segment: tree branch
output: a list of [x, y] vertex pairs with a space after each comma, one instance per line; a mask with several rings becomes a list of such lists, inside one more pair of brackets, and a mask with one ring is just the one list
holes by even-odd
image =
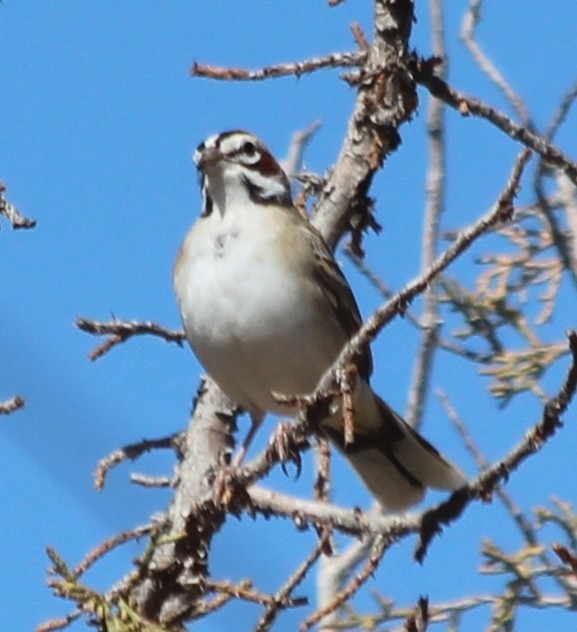
[[362, 65], [367, 54], [363, 51], [350, 53], [334, 53], [321, 57], [316, 57], [300, 62], [292, 62], [273, 65], [257, 70], [248, 70], [240, 68], [228, 68], [194, 62], [190, 72], [193, 77], [209, 78], [216, 80], [257, 81], [274, 78], [278, 78], [292, 75], [298, 77], [304, 74], [327, 68], [348, 67]]
[[142, 322], [138, 321], [122, 321], [115, 318], [107, 322], [103, 322], [79, 317], [74, 324], [81, 330], [94, 335], [108, 335], [107, 340], [89, 353], [89, 358], [94, 361], [108, 352], [115, 346], [124, 342], [133, 336], [148, 334], [159, 337], [168, 342], [174, 342], [181, 347], [186, 339], [184, 332], [179, 330], [169, 330], [151, 321]]
[[423, 60], [413, 57], [411, 65], [415, 81], [429, 90], [432, 95], [441, 100], [464, 116], [472, 115], [484, 118], [512, 138], [538, 153], [546, 162], [560, 169], [577, 185], [577, 164], [566, 156], [556, 147], [541, 136], [537, 135], [521, 125], [514, 123], [509, 117], [473, 96], [466, 95], [451, 87], [433, 72], [438, 60]]
[[162, 625], [175, 625], [189, 617], [202, 595], [202, 579], [207, 577], [210, 546], [213, 536], [222, 526], [226, 514], [225, 507], [217, 505], [213, 498], [213, 489], [217, 472], [228, 462], [233, 445], [232, 434], [235, 428], [236, 408], [208, 378], [201, 383], [194, 406], [193, 418], [187, 429], [182, 446], [182, 459], [177, 470], [178, 483], [174, 497], [167, 513], [166, 527], [162, 534], [162, 542], [157, 545], [147, 564], [140, 569], [141, 579], [131, 589], [131, 598], [138, 606], [138, 611], [147, 618], [158, 622]]
[[20, 395], [16, 395], [8, 400], [0, 402], [0, 415], [8, 415], [25, 406], [26, 402], [24, 398]]
[[[429, 155], [429, 161], [426, 185], [427, 196], [424, 217], [421, 262], [421, 270], [426, 272], [432, 264], [437, 254], [440, 231], [440, 219], [445, 205], [445, 140], [444, 103], [437, 99], [429, 98], [427, 122]], [[413, 427], [419, 428], [422, 418], [433, 364], [437, 348], [440, 318], [437, 286], [434, 282], [425, 290], [423, 310], [420, 322], [422, 329], [418, 351], [413, 366], [412, 377], [405, 420]], [[431, 11], [433, 42], [433, 52], [440, 60], [445, 58], [444, 28], [442, 2], [434, 0], [431, 4]], [[444, 79], [446, 75], [446, 65], [444, 61], [439, 67], [439, 75]]]
[[158, 439], [146, 439], [136, 443], [126, 445], [103, 458], [98, 462], [96, 470], [94, 474], [94, 484], [96, 489], [103, 490], [108, 472], [114, 467], [128, 460], [134, 460], [140, 457], [143, 453], [162, 448], [167, 448], [175, 450], [179, 455], [180, 451], [180, 446], [184, 437], [184, 433], [176, 433], [172, 435]]
[[4, 215], [8, 220], [14, 230], [21, 229], [28, 229], [36, 227], [36, 220], [30, 219], [22, 216], [19, 210], [7, 200], [5, 196], [6, 186], [0, 182], [0, 216]]

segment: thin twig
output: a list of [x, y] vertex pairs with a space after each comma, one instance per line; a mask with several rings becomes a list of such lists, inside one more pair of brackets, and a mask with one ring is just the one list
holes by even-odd
[[10, 414], [19, 409], [25, 406], [26, 402], [24, 398], [20, 395], [16, 395], [8, 400], [0, 402], [0, 415], [6, 415]]
[[310, 142], [323, 124], [319, 121], [315, 121], [307, 127], [294, 133], [292, 137], [288, 152], [286, 158], [280, 162], [281, 166], [291, 179], [300, 171], [302, 165], [304, 152]]
[[166, 437], [151, 439], [147, 439], [128, 445], [116, 450], [99, 461], [94, 476], [94, 482], [95, 488], [99, 490], [103, 489], [109, 470], [128, 460], [134, 460], [138, 458], [146, 452], [158, 449], [168, 449], [179, 450], [179, 440], [182, 436], [182, 433], [176, 433]]
[[360, 24], [354, 21], [350, 26], [351, 31], [357, 45], [361, 51], [367, 51], [370, 46], [369, 42]]
[[147, 524], [142, 526], [118, 533], [101, 543], [94, 549], [85, 556], [85, 557], [72, 571], [73, 576], [77, 578], [81, 576], [97, 561], [112, 550], [125, 543], [132, 540], [137, 540], [144, 536], [152, 533], [157, 527], [153, 524]]
[[126, 341], [133, 336], [148, 334], [159, 337], [168, 342], [174, 342], [181, 347], [186, 338], [183, 331], [166, 329], [158, 324], [151, 321], [122, 321], [115, 318], [107, 322], [103, 322], [79, 317], [74, 324], [83, 331], [96, 335], [108, 335], [107, 340], [89, 353], [89, 358], [94, 361], [109, 351], [115, 346]]
[[[544, 177], [549, 170], [542, 159], [538, 165], [534, 177], [534, 188], [540, 209], [544, 216], [550, 230], [552, 239], [564, 268], [569, 274], [575, 286], [577, 286], [577, 256], [576, 249], [571, 247], [571, 242], [559, 223], [553, 207], [545, 191], [544, 182]], [[552, 140], [566, 117], [577, 96], [577, 82], [566, 93], [557, 110], [552, 117], [544, 136], [548, 141]], [[565, 211], [569, 220], [569, 210], [565, 204]], [[569, 234], [575, 240], [575, 234], [570, 230]]]
[[[469, 432], [467, 427], [452, 405], [448, 397], [442, 390], [438, 389], [437, 395], [447, 415], [461, 437], [466, 447], [473, 457], [481, 470], [488, 468], [490, 464], [479, 448]], [[497, 487], [494, 492], [504, 505], [529, 547], [538, 547], [539, 539], [536, 530], [531, 522], [504, 487]], [[544, 550], [538, 555], [545, 566], [551, 566], [551, 561]], [[565, 577], [556, 577], [557, 581], [562, 588], [567, 591], [569, 587]]]
[[[286, 609], [289, 598], [296, 587], [303, 581], [307, 574], [322, 554], [325, 549], [329, 544], [330, 538], [330, 530], [325, 530], [313, 549], [292, 575], [288, 579], [279, 591], [274, 595], [272, 603], [268, 605], [265, 611], [254, 628], [254, 632], [265, 632], [271, 628], [281, 610]], [[304, 605], [308, 604], [308, 599], [302, 597], [297, 605]], [[292, 600], [289, 605], [294, 608], [296, 600]]]
[[328, 615], [334, 612], [353, 595], [359, 590], [362, 586], [376, 571], [384, 553], [390, 543], [388, 539], [378, 535], [374, 540], [371, 552], [363, 569], [349, 582], [347, 586], [336, 595], [330, 603], [314, 612], [310, 615], [300, 624], [299, 629], [302, 632], [308, 630]]
[[577, 185], [577, 163], [571, 160], [556, 147], [550, 143], [543, 137], [532, 132], [525, 127], [514, 122], [506, 115], [478, 99], [472, 96], [464, 94], [453, 88], [434, 74], [434, 69], [437, 64], [437, 60], [431, 60], [425, 61], [414, 58], [411, 67], [416, 82], [426, 87], [432, 95], [442, 100], [448, 105], [460, 112], [463, 116], [474, 115], [485, 119], [504, 132], [514, 140], [519, 142], [538, 153], [546, 162], [560, 169]]
[[577, 97], [577, 82], [574, 82], [565, 93], [561, 100], [546, 129], [545, 136], [547, 139], [552, 140], [560, 127], [564, 122]]
[[202, 578], [201, 581], [203, 591], [209, 591], [228, 595], [233, 598], [262, 605], [270, 605], [274, 599], [272, 596], [254, 589], [251, 580], [244, 580], [235, 585], [227, 581], [216, 581], [209, 578]]
[[21, 229], [28, 229], [36, 227], [36, 220], [30, 219], [22, 216], [19, 210], [6, 199], [5, 194], [6, 188], [5, 184], [0, 183], [0, 216], [3, 215], [8, 219], [14, 230]]
[[468, 9], [464, 14], [460, 36], [465, 45], [480, 68], [487, 76], [502, 92], [517, 113], [523, 125], [529, 129], [533, 129], [530, 117], [524, 102], [484, 52], [478, 43], [475, 38], [475, 29], [480, 21], [482, 0], [471, 0]]
[[132, 473], [130, 476], [130, 481], [135, 484], [145, 487], [152, 488], [166, 488], [173, 487], [177, 481], [177, 478], [163, 477], [153, 477], [136, 473]]
[[35, 632], [54, 632], [58, 630], [61, 630], [70, 626], [70, 624], [77, 620], [83, 613], [81, 609], [76, 609], [70, 613], [63, 618], [53, 619], [37, 626], [35, 629]]
[[358, 66], [366, 60], [366, 51], [357, 51], [350, 53], [334, 53], [321, 57], [315, 57], [299, 62], [290, 62], [273, 65], [257, 70], [248, 70], [241, 68], [222, 67], [195, 62], [190, 71], [192, 76], [221, 80], [250, 81], [256, 81], [293, 75], [299, 77], [304, 74], [313, 72], [319, 69]]
[[525, 149], [517, 158], [505, 187], [494, 206], [471, 226], [461, 231], [449, 248], [436, 259], [426, 272], [408, 284], [383, 306], [379, 308], [364, 323], [359, 331], [344, 348], [332, 367], [326, 372], [320, 381], [316, 393], [332, 392], [332, 387], [338, 367], [343, 366], [354, 359], [368, 343], [372, 341], [381, 329], [397, 315], [402, 314], [415, 297], [426, 289], [432, 281], [482, 235], [495, 225], [509, 221], [513, 214], [513, 201], [518, 191], [520, 181], [523, 171], [529, 160], [531, 152]]
[[355, 365], [352, 363], [344, 367], [339, 373], [339, 385], [342, 402], [342, 408], [343, 430], [344, 435], [343, 439], [345, 447], [354, 443], [355, 431], [355, 417], [356, 413], [355, 409], [354, 396], [358, 370]]
[[329, 444], [325, 438], [318, 437], [315, 452], [315, 461], [317, 473], [313, 487], [314, 491], [314, 500], [325, 503], [329, 502], [331, 494], [330, 484], [331, 480], [330, 476], [331, 470], [331, 452]]
[[[430, 98], [428, 106], [427, 123], [429, 155], [429, 162], [426, 183], [427, 198], [424, 218], [421, 263], [421, 271], [427, 271], [437, 256], [440, 232], [440, 219], [445, 205], [445, 140], [444, 105], [441, 100]], [[420, 322], [422, 330], [418, 350], [413, 365], [412, 376], [405, 418], [408, 424], [418, 429], [422, 420], [434, 359], [436, 354], [440, 319], [438, 291], [436, 284], [432, 283], [424, 293], [423, 310]], [[430, 3], [431, 9], [433, 52], [440, 60], [445, 58], [444, 24], [442, 4], [441, 0], [434, 0]], [[442, 62], [438, 67], [440, 78], [445, 79], [447, 66]]]
[[440, 532], [441, 524], [447, 524], [457, 519], [470, 501], [476, 498], [489, 499], [497, 485], [508, 478], [511, 472], [529, 457], [540, 450], [562, 425], [560, 418], [567, 408], [577, 389], [577, 332], [571, 330], [567, 333], [572, 359], [566, 379], [558, 394], [545, 403], [542, 420], [527, 433], [522, 441], [509, 452], [504, 458], [482, 472], [477, 478], [464, 488], [453, 493], [448, 500], [423, 515], [420, 543], [415, 554], [417, 561], [422, 560], [433, 537]]

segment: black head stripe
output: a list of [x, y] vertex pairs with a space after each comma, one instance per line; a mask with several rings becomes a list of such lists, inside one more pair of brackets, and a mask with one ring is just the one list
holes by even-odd
[[201, 188], [203, 200], [203, 204], [202, 208], [201, 217], [206, 217], [212, 214], [213, 208], [213, 201], [208, 191], [208, 188], [205, 181], [205, 176], [203, 175], [200, 180], [201, 180]]
[[261, 204], [277, 204], [283, 206], [292, 206], [292, 198], [290, 190], [290, 186], [287, 179], [284, 187], [281, 189], [273, 191], [267, 190], [254, 182], [247, 177], [243, 177], [243, 182], [247, 189], [250, 198], [253, 202]]

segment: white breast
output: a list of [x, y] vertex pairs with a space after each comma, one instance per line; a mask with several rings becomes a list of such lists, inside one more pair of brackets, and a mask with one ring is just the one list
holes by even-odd
[[318, 293], [309, 279], [299, 279], [279, 243], [278, 222], [269, 223], [271, 210], [258, 207], [258, 221], [228, 221], [217, 214], [202, 219], [187, 236], [175, 274], [175, 285], [187, 337], [194, 351], [208, 372], [228, 395], [244, 407], [255, 412], [266, 411], [291, 412], [276, 403], [271, 393], [300, 394], [311, 392], [322, 374], [336, 356], [343, 342], [340, 331], [331, 331], [331, 322], [318, 310]]

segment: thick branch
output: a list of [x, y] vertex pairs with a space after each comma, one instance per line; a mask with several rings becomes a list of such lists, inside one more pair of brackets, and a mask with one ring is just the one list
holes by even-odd
[[168, 530], [162, 534], [162, 542], [158, 544], [148, 564], [141, 570], [142, 578], [132, 591], [132, 596], [144, 616], [165, 625], [175, 624], [189, 617], [202, 595], [201, 579], [207, 576], [210, 549], [212, 537], [221, 527], [225, 519], [225, 508], [217, 505], [213, 498], [213, 490], [216, 473], [228, 460], [232, 446], [232, 434], [235, 424], [235, 407], [209, 379], [202, 383], [197, 395], [193, 418], [187, 429], [183, 444], [183, 457], [177, 471], [178, 483], [173, 501], [167, 513]]
[[361, 72], [361, 77], [353, 112], [349, 120], [347, 134], [336, 162], [319, 197], [313, 216], [313, 222], [323, 235], [327, 244], [333, 249], [344, 232], [350, 219], [356, 215], [364, 217], [371, 211], [367, 195], [375, 172], [381, 167], [386, 156], [397, 148], [400, 142], [399, 127], [410, 119], [417, 105], [417, 98], [413, 81], [404, 63], [414, 15], [413, 1], [407, 0], [381, 0], [376, 3], [374, 40], [368, 51], [368, 56]]

